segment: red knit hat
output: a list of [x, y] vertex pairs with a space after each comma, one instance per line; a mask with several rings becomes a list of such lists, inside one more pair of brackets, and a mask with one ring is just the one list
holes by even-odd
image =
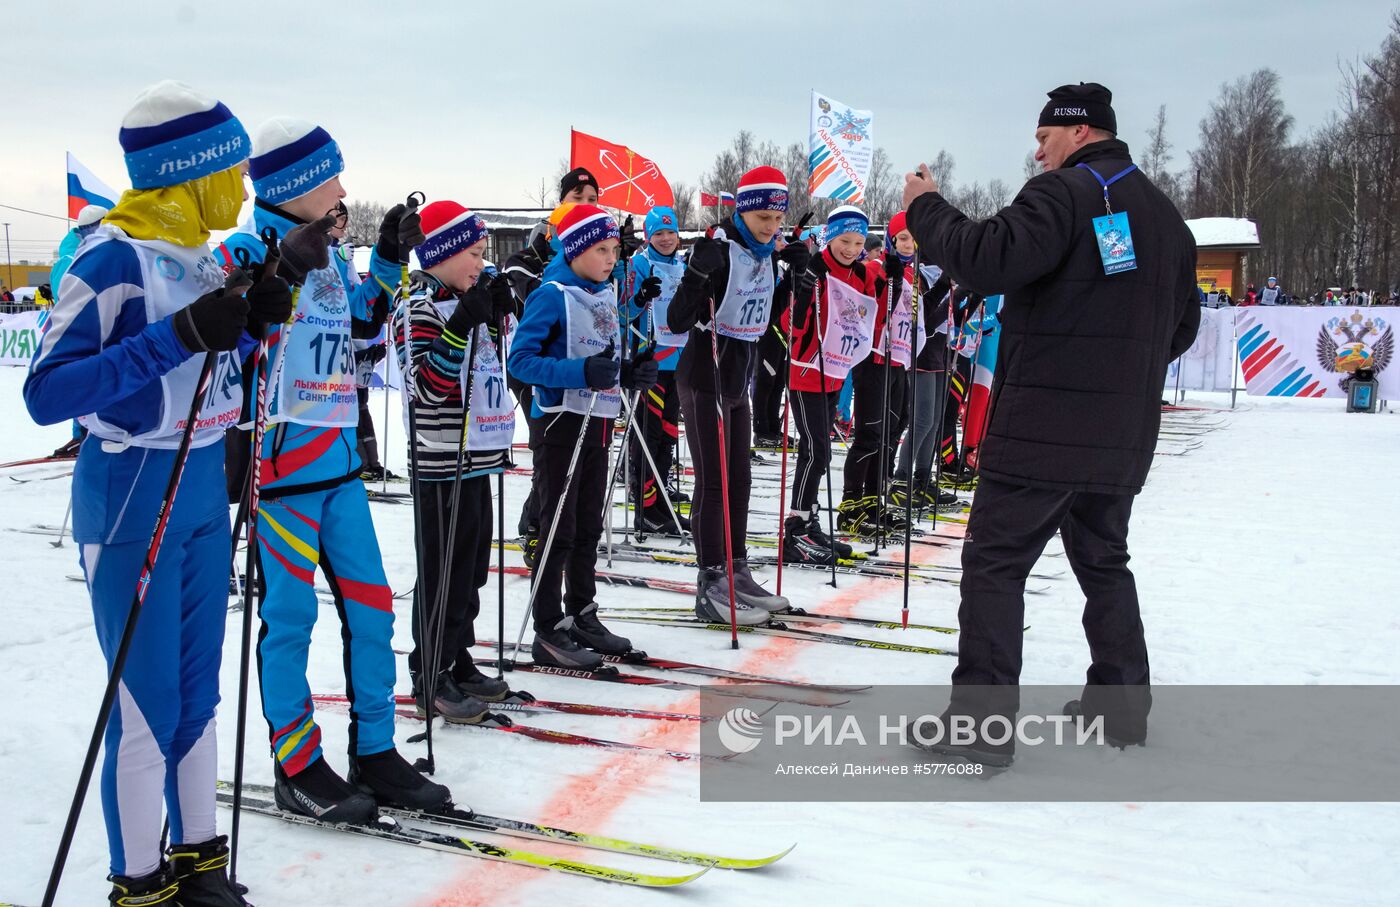
[[736, 212], [741, 213], [754, 210], [771, 210], [786, 211], [788, 206], [788, 190], [786, 178], [779, 169], [769, 166], [760, 166], [750, 170], [741, 177], [737, 189]]
[[486, 224], [480, 217], [455, 201], [442, 200], [429, 203], [421, 211], [421, 225], [426, 238], [417, 248], [418, 259], [423, 268], [428, 269], [465, 250], [486, 238], [488, 232]]
[[557, 234], [565, 261], [570, 262], [585, 250], [608, 239], [620, 239], [619, 228], [612, 216], [597, 206], [578, 203], [564, 215], [557, 226]]

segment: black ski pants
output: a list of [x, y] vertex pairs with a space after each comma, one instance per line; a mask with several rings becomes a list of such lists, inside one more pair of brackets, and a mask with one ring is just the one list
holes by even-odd
[[[538, 585], [533, 608], [534, 626], [538, 632], [554, 628], [566, 612], [576, 615], [596, 598], [595, 571], [598, 543], [603, 534], [603, 510], [609, 478], [608, 463], [614, 420], [590, 416], [586, 429], [582, 429], [582, 415], [549, 413], [541, 419], [533, 477], [538, 496], [541, 559], [531, 580]], [[573, 473], [569, 475], [569, 465], [581, 430], [586, 432]], [[551, 538], [551, 527], [557, 510], [560, 516]], [[543, 558], [546, 543], [550, 545], [548, 557]]]
[[854, 433], [852, 444], [844, 465], [843, 476], [844, 480], [843, 499], [855, 499], [877, 496], [881, 493], [882, 480], [887, 481], [892, 476], [895, 452], [904, 429], [907, 373], [903, 368], [877, 364], [872, 356], [859, 363], [853, 371], [854, 395], [853, 413]]
[[832, 442], [831, 435], [836, 413], [839, 390], [828, 392], [793, 391], [791, 395], [795, 423], [799, 434], [799, 445], [789, 512], [811, 517], [816, 514], [819, 491], [832, 463]]
[[[439, 622], [442, 629], [437, 671], [446, 670], [462, 659], [471, 662], [471, 648], [475, 643], [474, 622], [480, 611], [480, 590], [487, 583], [492, 541], [493, 515], [490, 477], [484, 475], [450, 481], [420, 481], [414, 502], [423, 539], [422, 570], [415, 587], [411, 627], [414, 647], [407, 661], [416, 686], [425, 662], [433, 653], [428, 649]], [[448, 567], [445, 608], [437, 611], [445, 561]], [[420, 614], [428, 615], [429, 644], [420, 637]], [[456, 525], [451, 527], [453, 487], [459, 485]]]
[[[714, 392], [698, 390], [679, 380], [677, 384], [683, 418], [687, 426], [687, 441], [695, 468], [695, 484], [690, 516], [700, 567], [713, 567], [726, 565], [724, 503], [721, 463], [723, 457], [728, 471], [730, 528], [730, 542], [734, 558], [747, 557], [746, 541], [751, 479], [751, 411], [748, 395], [736, 398], [718, 397]], [[722, 412], [724, 435], [719, 432]]]
[[1134, 578], [1128, 567], [1127, 537], [1134, 496], [1057, 490], [1011, 484], [981, 476], [975, 493], [962, 554], [963, 574], [960, 589], [958, 664], [951, 679], [955, 687], [996, 686], [1006, 687], [1005, 710], [1013, 710], [1020, 704], [1014, 689], [1021, 674], [1025, 584], [1032, 567], [1058, 528], [1070, 563], [1086, 599], [1082, 622], [1091, 657], [1082, 699], [1086, 717], [1106, 716], [1106, 730], [1113, 736], [1130, 741], [1143, 739], [1151, 702], [1148, 656]]

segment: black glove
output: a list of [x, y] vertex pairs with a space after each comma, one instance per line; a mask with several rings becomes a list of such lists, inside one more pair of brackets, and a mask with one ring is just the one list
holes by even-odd
[[829, 266], [824, 255], [818, 255], [810, 257], [810, 262], [807, 269], [819, 277], [829, 274], [830, 270]]
[[421, 219], [416, 205], [397, 204], [388, 210], [381, 222], [376, 250], [382, 259], [408, 265], [410, 252], [424, 242], [426, 238], [421, 226]]
[[246, 283], [232, 288], [223, 287], [201, 296], [185, 308], [171, 316], [173, 329], [181, 344], [192, 353], [235, 350], [247, 325], [249, 305], [243, 295], [247, 287]]
[[889, 279], [897, 279], [902, 280], [905, 272], [905, 263], [899, 258], [897, 254], [892, 251], [886, 254], [883, 260], [885, 276]]
[[645, 245], [645, 241], [637, 239], [635, 232], [634, 219], [633, 215], [628, 215], [620, 230], [620, 239], [621, 247], [620, 258], [625, 260]]
[[656, 385], [659, 375], [659, 367], [651, 350], [637, 356], [629, 363], [623, 363], [621, 373], [621, 383], [626, 389], [637, 391], [648, 389]]
[[510, 280], [503, 274], [498, 273], [491, 280], [489, 286], [489, 294], [491, 299], [493, 324], [509, 315], [517, 314], [516, 302]]
[[586, 359], [584, 363], [584, 375], [587, 386], [594, 390], [609, 390], [618, 386], [618, 382], [621, 364], [614, 359], [615, 349], [614, 344], [610, 342], [608, 348], [600, 353]]
[[788, 265], [791, 273], [799, 274], [808, 269], [812, 258], [810, 250], [805, 242], [798, 241], [788, 243], [778, 255], [779, 260]]
[[687, 261], [687, 272], [696, 274], [703, 278], [709, 277], [725, 264], [727, 257], [727, 250], [724, 243], [711, 237], [702, 237], [694, 245]]
[[326, 215], [313, 222], [293, 227], [281, 240], [279, 247], [281, 261], [277, 273], [292, 285], [301, 285], [309, 272], [329, 267], [329, 250], [332, 240], [329, 232], [335, 222], [334, 215]]
[[458, 294], [458, 305], [446, 325], [446, 329], [460, 339], [466, 339], [477, 326], [488, 323], [492, 315], [492, 301], [490, 292], [487, 286], [479, 281], [465, 292]]
[[636, 291], [634, 299], [637, 304], [645, 305], [659, 297], [661, 290], [661, 279], [654, 274], [644, 279]]
[[387, 344], [380, 343], [356, 352], [356, 361], [371, 366], [376, 365], [385, 358], [387, 351]]
[[293, 307], [293, 294], [286, 280], [275, 275], [265, 276], [251, 287], [246, 294], [246, 299], [249, 305], [248, 321], [251, 327], [259, 330], [263, 325], [284, 323], [291, 318]]

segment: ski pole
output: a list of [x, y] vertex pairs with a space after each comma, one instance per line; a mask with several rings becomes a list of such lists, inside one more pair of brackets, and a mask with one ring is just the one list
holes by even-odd
[[733, 558], [732, 527], [729, 494], [728, 449], [721, 389], [721, 375], [718, 345], [718, 331], [713, 294], [710, 294], [710, 331], [712, 357], [714, 368], [714, 391], [716, 404], [718, 457], [720, 465], [724, 538], [731, 630], [731, 649], [739, 649], [735, 588], [733, 573]]
[[781, 364], [784, 374], [784, 387], [780, 477], [777, 540], [777, 567], [776, 594], [781, 597], [784, 561], [784, 539], [786, 519], [787, 491], [786, 487], [789, 445], [790, 414], [791, 340], [791, 315], [789, 314], [788, 330], [786, 335], [780, 334], [784, 347], [784, 354]]
[[[892, 323], [896, 304], [894, 289], [895, 281], [891, 278], [888, 285], [884, 329], [884, 384], [882, 401], [880, 445], [877, 452], [878, 510], [882, 518], [878, 521], [875, 547], [872, 554], [879, 555], [884, 539], [885, 522], [883, 518], [888, 502], [886, 479], [886, 452], [889, 439], [888, 415], [890, 411]], [[888, 254], [896, 254], [892, 249]]]
[[[540, 575], [547, 563], [557, 529], [572, 483], [573, 476], [599, 392], [593, 389], [566, 471], [562, 491], [552, 519], [549, 532], [545, 539], [541, 555], [532, 574], [532, 581], [529, 597], [511, 661], [512, 668], [515, 666], [526, 629], [533, 611], [533, 607], [539, 587]], [[609, 438], [609, 449], [612, 442]]]
[[[401, 395], [407, 415], [408, 429], [408, 449], [415, 549], [415, 576], [414, 599], [419, 640], [428, 640], [426, 610], [423, 599], [424, 553], [423, 524], [420, 508], [422, 502], [416, 409], [416, 370], [412, 351], [413, 333], [408, 265], [403, 264], [401, 270], [401, 282], [396, 292], [400, 317], [400, 328], [389, 335], [401, 368]], [[430, 760], [432, 751], [431, 734], [431, 719], [426, 724]]]
[[[683, 539], [687, 536], [679, 523], [679, 516], [674, 505], [650, 450], [645, 444], [639, 443], [646, 463], [657, 482], [659, 495], [670, 511], [679, 536]], [[624, 393], [621, 399], [628, 412], [629, 417], [628, 430], [631, 434], [634, 441], [640, 442], [640, 430], [631, 432], [637, 407], [637, 400], [643, 392], [637, 391], [630, 402]], [[627, 441], [624, 436], [624, 446]]]
[[[248, 698], [247, 693], [249, 675], [253, 596], [256, 585], [255, 575], [260, 563], [257, 552], [260, 505], [260, 465], [267, 418], [267, 361], [270, 345], [267, 326], [261, 328], [254, 364], [255, 378], [254, 421], [246, 492], [245, 557], [243, 589], [243, 610], [240, 643], [240, 666], [235, 737], [234, 787], [230, 840], [229, 881], [235, 883], [240, 828]], [[267, 247], [263, 271], [263, 278], [276, 276], [280, 263], [276, 232], [270, 226], [262, 231], [262, 238]], [[293, 290], [292, 309], [294, 314], [301, 289], [300, 285]]]
[[[777, 533], [777, 566], [776, 595], [781, 596], [784, 562], [784, 543], [787, 493], [786, 488], [789, 442], [790, 416], [792, 320], [790, 303], [788, 310], [788, 329], [786, 334], [777, 330], [777, 324], [771, 327], [777, 332], [784, 349], [781, 366], [784, 376], [783, 417], [781, 447], [780, 492]], [[801, 242], [801, 231], [813, 216], [809, 210], [801, 219], [790, 235], [790, 242]], [[795, 283], [796, 275], [790, 274], [790, 287]]]
[[[410, 736], [408, 742], [427, 741], [428, 755], [418, 767], [429, 775], [435, 772], [435, 762], [432, 740], [435, 692], [437, 687], [448, 603], [448, 591], [453, 563], [462, 480], [461, 476], [467, 444], [471, 397], [475, 374], [475, 364], [479, 335], [479, 327], [473, 327], [468, 354], [463, 366], [467, 371], [462, 397], [463, 416], [454, 470], [447, 529], [440, 559], [438, 583], [431, 612], [425, 618], [429, 634], [419, 645], [420, 655], [427, 654], [426, 664], [420, 664], [421, 677], [426, 679], [424, 687], [425, 730], [421, 734]], [[418, 601], [422, 604], [424, 598], [420, 595]]]
[[[819, 384], [822, 390], [824, 426], [834, 424], [835, 414], [828, 406], [834, 407], [834, 401], [828, 403], [830, 396], [825, 390], [826, 374], [824, 356], [824, 346], [825, 334], [821, 304], [823, 287], [827, 280], [819, 276], [814, 295], [815, 310], [814, 317], [814, 328], [817, 332], [817, 351], [819, 363]], [[830, 454], [826, 470], [826, 486], [828, 526], [829, 537], [832, 541], [833, 547], [831, 553], [831, 579], [829, 583], [833, 588], [837, 588], [834, 519]]]
[[[498, 540], [497, 549], [498, 571], [498, 656], [497, 661], [498, 677], [502, 679], [505, 671], [504, 652], [505, 566], [504, 558], [505, 544], [505, 486], [504, 481], [506, 468], [509, 464], [510, 448], [508, 444], [505, 454], [505, 461], [497, 475], [497, 518]], [[504, 375], [504, 365], [506, 361], [505, 342], [507, 330], [507, 316], [503, 314], [499, 320], [496, 341], [497, 355]]]
[[209, 389], [218, 353], [209, 352], [205, 356], [164, 494], [160, 503], [155, 524], [120, 640], [114, 656], [94, 727], [42, 901], [43, 907], [52, 907], [54, 902], [93, 772], [98, 751], [113, 709], [117, 691], [166, 531], [175, 497], [188, 457], [200, 407]]
[[55, 548], [63, 548], [63, 538], [67, 531], [68, 524], [72, 513], [72, 496], [70, 494], [58, 536], [56, 541], [49, 543]]

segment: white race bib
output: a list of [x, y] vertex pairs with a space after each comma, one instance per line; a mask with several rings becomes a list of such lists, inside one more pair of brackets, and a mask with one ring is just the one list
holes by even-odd
[[756, 343], [767, 331], [776, 282], [772, 260], [753, 255], [739, 243], [725, 237], [729, 247], [729, 277], [723, 299], [715, 314], [718, 335]]
[[[222, 285], [226, 277], [206, 246], [184, 247], [160, 241], [134, 240], [117, 228], [104, 225], [98, 228], [81, 246], [80, 255], [105, 242], [122, 241], [134, 248], [141, 267], [147, 324], [153, 324], [166, 318]], [[133, 437], [117, 426], [106, 424], [94, 413], [80, 420], [94, 435], [119, 447], [129, 446], [170, 449], [178, 447], [205, 358], [202, 354], [190, 358], [160, 378], [162, 394], [160, 421], [156, 428]], [[203, 447], [221, 440], [226, 428], [236, 424], [242, 407], [241, 374], [235, 352], [218, 353], [212, 377], [202, 402], [191, 443], [193, 447]]]
[[660, 294], [651, 304], [653, 325], [657, 345], [665, 347], [684, 347], [688, 339], [688, 332], [678, 334], [671, 332], [667, 326], [667, 313], [686, 268], [683, 263], [651, 262], [651, 273], [659, 278], [661, 282]]
[[336, 267], [332, 266], [310, 272], [298, 293], [292, 323], [281, 327], [277, 354], [270, 384], [274, 391], [268, 417], [270, 423], [289, 422], [308, 426], [349, 427], [358, 424], [358, 408], [351, 337], [351, 318], [346, 290]]
[[821, 313], [824, 324], [821, 345], [821, 355], [806, 363], [794, 362], [798, 367], [815, 368], [823, 366], [826, 377], [844, 380], [854, 366], [871, 353], [877, 302], [873, 297], [861, 293], [842, 281], [829, 276], [823, 279], [825, 298]]
[[[613, 346], [615, 359], [620, 359], [621, 342], [615, 290], [609, 285], [595, 294], [580, 287], [566, 285], [551, 281], [550, 285], [557, 287], [565, 294], [567, 353], [570, 359], [591, 357]], [[541, 408], [545, 412], [567, 411], [579, 414], [588, 414], [592, 403], [591, 415], [614, 419], [621, 412], [621, 395], [619, 386], [597, 392], [587, 388], [564, 388], [561, 405]]]
[[921, 315], [916, 326], [912, 316], [912, 288], [908, 280], [901, 282], [901, 291], [893, 312], [887, 314], [884, 333], [875, 348], [883, 356], [885, 350], [889, 350], [889, 360], [902, 367], [908, 368], [911, 362], [911, 334], [916, 335], [917, 345], [915, 356], [922, 353], [927, 337], [924, 320]]

